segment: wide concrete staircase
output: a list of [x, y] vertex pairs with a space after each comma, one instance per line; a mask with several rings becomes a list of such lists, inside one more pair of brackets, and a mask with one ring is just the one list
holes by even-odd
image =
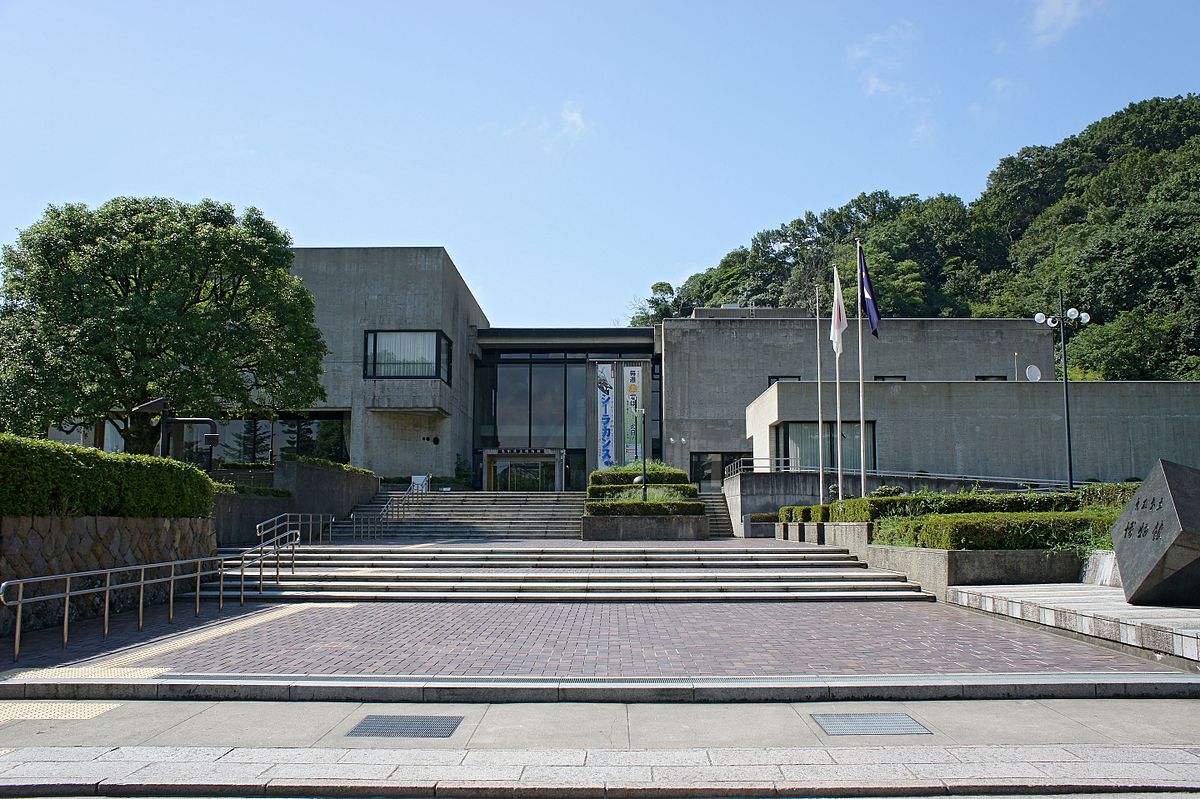
[[[267, 564], [260, 593], [255, 568], [248, 575], [248, 598], [276, 601], [521, 601], [902, 600], [932, 600], [903, 575], [869, 568], [844, 549], [781, 544], [742, 544], [732, 541], [686, 544], [597, 546], [498, 541], [489, 545], [433, 545], [331, 544], [303, 546], [296, 550], [293, 573], [291, 553], [283, 555], [278, 579], [273, 564]], [[205, 596], [215, 596], [216, 586], [211, 583], [202, 589]], [[236, 580], [228, 580], [225, 591], [236, 594]]]
[[[452, 538], [475, 537], [554, 538], [579, 538], [585, 495], [581, 492], [529, 492], [432, 491], [413, 496], [405, 506], [403, 518], [388, 519], [377, 533], [385, 538]], [[353, 515], [363, 517], [378, 516], [389, 500], [402, 495], [404, 491], [382, 491], [369, 502], [355, 508]], [[353, 520], [337, 521], [332, 528], [335, 541], [355, 538]]]
[[[486, 537], [543, 538], [580, 538], [580, 523], [586, 497], [583, 492], [530, 492], [432, 491], [413, 496], [405, 506], [403, 518], [388, 519], [373, 532], [373, 537], [430, 539]], [[711, 537], [726, 537], [734, 535], [724, 495], [719, 493], [700, 494], [708, 515]], [[353, 510], [354, 517], [377, 517], [391, 499], [402, 497], [404, 491], [386, 489]], [[352, 519], [342, 519], [333, 524], [333, 538], [339, 542], [355, 539], [355, 527]]]

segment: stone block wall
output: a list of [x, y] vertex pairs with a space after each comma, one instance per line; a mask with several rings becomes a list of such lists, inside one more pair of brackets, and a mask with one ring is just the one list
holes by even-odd
[[[34, 517], [0, 517], [0, 581], [201, 557], [214, 554], [216, 549], [215, 529], [212, 518]], [[28, 604], [23, 611], [23, 629], [28, 630], [62, 623], [62, 601]], [[72, 599], [71, 618], [90, 618], [102, 612], [102, 594]], [[112, 592], [111, 607], [114, 612], [137, 606], [137, 589]], [[11, 634], [14, 615], [12, 608], [0, 607], [0, 634]], [[147, 588], [146, 603], [162, 602], [168, 592], [165, 584]], [[26, 594], [58, 593], [64, 584], [58, 582], [27, 588]], [[185, 590], [185, 584], [179, 583], [176, 591]], [[15, 590], [6, 595], [15, 599]], [[104, 584], [102, 579], [89, 584]]]

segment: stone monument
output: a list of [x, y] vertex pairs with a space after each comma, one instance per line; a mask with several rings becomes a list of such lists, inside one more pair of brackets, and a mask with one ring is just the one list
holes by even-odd
[[1160, 459], [1124, 510], [1112, 531], [1114, 549], [1122, 579], [1127, 603], [1138, 605], [1200, 606], [1200, 470]]

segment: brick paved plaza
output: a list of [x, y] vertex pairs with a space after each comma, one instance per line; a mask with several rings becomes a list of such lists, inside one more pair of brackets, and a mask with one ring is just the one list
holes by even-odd
[[[155, 617], [146, 637], [137, 635], [131, 618], [117, 619], [109, 643], [98, 640], [95, 622], [76, 623], [72, 647], [63, 651], [57, 629], [27, 635], [21, 667], [60, 665], [92, 657], [94, 665], [105, 665], [117, 652], [122, 665], [162, 669], [169, 673], [624, 677], [1057, 673], [1174, 671], [1167, 667], [1092, 644], [933, 603], [426, 603], [414, 602], [269, 606], [226, 609], [215, 625], [213, 608], [206, 607], [199, 632], [182, 632], [198, 621], [181, 613], [174, 628]], [[164, 650], [164, 635], [178, 635]]]

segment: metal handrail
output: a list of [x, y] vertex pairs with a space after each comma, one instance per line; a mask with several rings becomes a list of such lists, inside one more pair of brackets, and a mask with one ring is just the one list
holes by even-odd
[[[100, 593], [104, 593], [103, 635], [106, 640], [109, 636], [111, 591], [138, 588], [138, 631], [144, 630], [145, 586], [168, 582], [168, 623], [174, 622], [175, 583], [180, 580], [195, 580], [195, 615], [199, 616], [201, 578], [216, 574], [218, 579], [218, 610], [223, 609], [225, 577], [228, 572], [239, 572], [239, 604], [245, 604], [246, 568], [258, 565], [258, 593], [262, 595], [267, 559], [273, 556], [276, 583], [280, 574], [280, 555], [283, 550], [290, 550], [290, 571], [295, 573], [295, 549], [301, 538], [300, 530], [290, 530], [232, 556], [220, 555], [10, 580], [0, 583], [0, 604], [15, 608], [14, 641], [14, 660], [19, 659], [23, 609], [25, 605], [60, 599], [64, 601], [62, 642], [64, 649], [69, 643], [70, 598]], [[25, 596], [25, 586], [63, 580], [62, 592]], [[104, 576], [104, 586], [72, 589], [72, 582], [83, 578]], [[139, 572], [138, 579], [114, 583], [112, 575]], [[169, 568], [169, 575], [147, 578], [146, 571]], [[9, 600], [8, 591], [15, 588], [16, 598]], [[205, 568], [206, 563], [216, 567]]]
[[261, 540], [268, 536], [281, 530], [294, 529], [301, 533], [307, 533], [309, 545], [313, 543], [313, 534], [315, 529], [317, 544], [324, 539], [326, 530], [329, 534], [329, 540], [332, 541], [332, 525], [336, 520], [334, 516], [330, 514], [298, 513], [283, 513], [257, 524], [255, 529], [257, 537]]
[[[1067, 481], [1041, 478], [990, 476], [868, 469], [865, 473], [869, 476], [924, 479], [957, 480], [984, 483], [1007, 484], [1055, 489], [1067, 486]], [[819, 470], [810, 466], [792, 465], [792, 458], [741, 458], [734, 461], [725, 468], [723, 475], [727, 478], [737, 474], [754, 473], [798, 473], [817, 475]], [[827, 467], [824, 471], [826, 475], [833, 475], [835, 471]], [[859, 469], [847, 470], [847, 474], [859, 474]]]
[[426, 474], [424, 483], [411, 483], [400, 496], [391, 495], [378, 514], [364, 515], [351, 514], [352, 534], [354, 538], [377, 538], [385, 532], [387, 521], [403, 521], [419, 496], [428, 492], [432, 474]]

